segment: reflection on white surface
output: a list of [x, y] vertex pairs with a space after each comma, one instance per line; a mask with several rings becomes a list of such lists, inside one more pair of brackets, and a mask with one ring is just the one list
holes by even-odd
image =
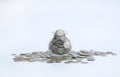
[[120, 61], [118, 61], [119, 57], [119, 55], [115, 56], [110, 56], [103, 58], [99, 58], [98, 56], [96, 61], [88, 64], [82, 65], [84, 64], [72, 64], [68, 65], [62, 64], [57, 64], [35, 63], [14, 63], [11, 58], [10, 54], [15, 53], [23, 53], [37, 51], [42, 50], [46, 50], [48, 49], [48, 45], [53, 36], [52, 32], [59, 28], [64, 30], [68, 33], [67, 37], [71, 40], [72, 45], [72, 49], [77, 51], [83, 49], [90, 50], [107, 51], [112, 50], [110, 51], [115, 51], [119, 53], [120, 49], [119, 47], [120, 45], [120, 21], [119, 23], [120, 17], [120, 1], [118, 0], [96, 0], [98, 1], [92, 0], [83, 0], [85, 1], [79, 0], [72, 1], [70, 0], [64, 0], [58, 1], [53, 0], [51, 1], [47, 0], [41, 1], [43, 0], [3, 0], [1, 1], [0, 2], [0, 62], [0, 69], [1, 67], [0, 73], [0, 77], [9, 77], [7, 76], [16, 77], [24, 77], [29, 76], [27, 77], [42, 76], [46, 77], [51, 76], [55, 77], [57, 76], [62, 77], [60, 76], [78, 77], [82, 76], [87, 77], [97, 77], [102, 77], [106, 76], [111, 77], [120, 77], [119, 70], [120, 72]]
[[68, 64], [60, 63], [50, 64], [38, 62], [31, 63], [23, 62], [13, 62], [11, 58], [11, 55], [4, 55], [2, 56], [0, 55], [2, 59], [0, 59], [1, 62], [2, 60], [2, 63], [0, 63], [2, 70], [0, 72], [1, 72], [0, 76], [5, 77], [11, 76], [14, 77], [27, 77], [25, 76], [32, 77], [38, 76], [51, 77], [59, 77], [63, 76], [61, 77], [67, 76], [71, 77], [75, 76], [78, 77], [80, 76], [89, 77], [93, 76], [91, 77], [102, 77], [107, 76], [112, 77], [116, 76], [114, 77], [119, 77], [120, 75], [119, 73], [120, 69], [120, 65], [119, 67], [120, 61], [118, 60], [120, 57], [120, 56], [109, 56], [102, 58], [104, 57], [96, 57], [96, 61], [90, 62], [87, 64], [83, 64], [79, 63], [75, 64]]

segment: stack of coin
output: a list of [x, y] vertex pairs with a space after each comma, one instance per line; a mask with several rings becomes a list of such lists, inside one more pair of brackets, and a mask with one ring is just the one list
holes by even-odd
[[58, 55], [67, 54], [70, 52], [71, 48], [71, 44], [69, 40], [65, 35], [65, 32], [63, 30], [60, 29], [56, 30], [56, 31], [52, 40], [49, 45], [49, 50], [53, 51], [51, 52]]

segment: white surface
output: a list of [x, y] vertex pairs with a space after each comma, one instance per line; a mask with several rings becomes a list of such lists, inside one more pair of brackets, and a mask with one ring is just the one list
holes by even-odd
[[[120, 48], [120, 1], [118, 0], [73, 0], [75, 1], [69, 0], [62, 0], [58, 1], [54, 0], [1, 0], [0, 3], [0, 77], [39, 77], [66, 77], [64, 76], [74, 77], [72, 76], [78, 77], [82, 76], [87, 77], [106, 77], [104, 76], [111, 77], [120, 77], [120, 62], [119, 58], [120, 58], [119, 54]], [[35, 63], [14, 63], [11, 58], [11, 54], [14, 53], [23, 53], [37, 51], [42, 50], [46, 50], [48, 49], [48, 45], [53, 36], [54, 31], [59, 28], [64, 29], [66, 33], [72, 44], [72, 49], [75, 50], [79, 50], [83, 49], [88, 50], [109, 51], [109, 50], [114, 51], [118, 53], [118, 56], [109, 56], [104, 58], [100, 57], [97, 57], [95, 62], [91, 62], [88, 64], [72, 64], [68, 65], [64, 64], [57, 64]]]

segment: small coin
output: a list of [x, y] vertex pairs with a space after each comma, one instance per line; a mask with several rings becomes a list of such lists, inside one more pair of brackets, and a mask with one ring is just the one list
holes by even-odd
[[63, 63], [69, 64], [74, 62], [72, 61], [67, 61]]
[[95, 58], [91, 56], [86, 58], [88, 59], [86, 60], [91, 61], [95, 61]]
[[117, 55], [117, 54], [110, 51], [111, 52], [106, 52], [107, 54], [116, 55]]
[[51, 59], [46, 62], [48, 63], [54, 63], [56, 61], [53, 59]]
[[96, 50], [95, 55], [100, 56], [101, 54], [101, 52], [97, 52]]
[[78, 63], [82, 61], [78, 60], [77, 61], [73, 61], [73, 63]]
[[57, 63], [61, 63], [61, 60], [60, 59], [56, 59], [55, 62]]

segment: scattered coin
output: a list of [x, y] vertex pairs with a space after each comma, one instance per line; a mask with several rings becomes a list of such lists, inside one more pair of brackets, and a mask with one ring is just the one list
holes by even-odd
[[[24, 53], [19, 55], [13, 54], [11, 55], [15, 55], [14, 56], [13, 60], [16, 62], [22, 62], [20, 61], [25, 62], [40, 62], [55, 63], [62, 63], [60, 62], [65, 61], [67, 62], [64, 62], [68, 64], [71, 63], [77, 63], [81, 62], [83, 64], [89, 63], [83, 60], [87, 59], [85, 60], [90, 61], [95, 61], [94, 55], [95, 56], [105, 56], [109, 54], [113, 55], [117, 55], [115, 53], [111, 52], [103, 52], [95, 51], [91, 50], [93, 51], [87, 51], [83, 50], [78, 52], [72, 51], [70, 52], [72, 53], [60, 55], [53, 54], [49, 51], [43, 52], [42, 51], [29, 53]], [[67, 61], [65, 60], [69, 60]]]
[[46, 62], [48, 63], [54, 63], [56, 61], [53, 59], [51, 59]]
[[117, 54], [110, 51], [111, 52], [106, 52], [107, 54], [116, 55], [117, 55]]
[[95, 58], [92, 56], [86, 58], [88, 59], [86, 60], [91, 61], [95, 61]]
[[63, 63], [69, 64], [74, 62], [72, 61], [67, 61]]

